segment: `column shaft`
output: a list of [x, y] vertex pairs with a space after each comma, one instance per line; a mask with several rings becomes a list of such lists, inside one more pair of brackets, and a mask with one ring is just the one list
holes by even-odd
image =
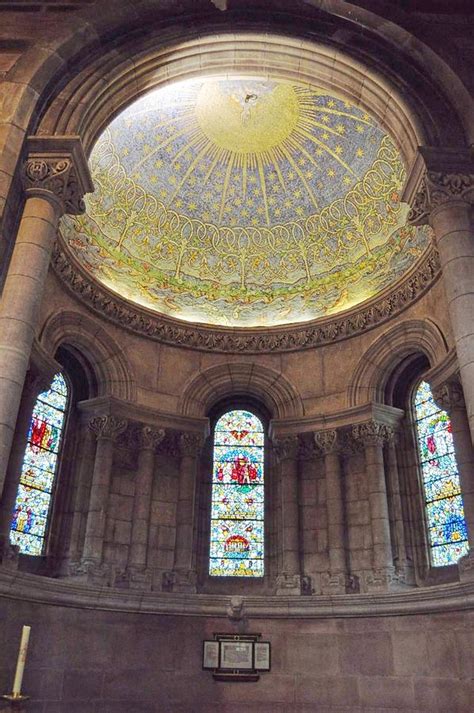
[[48, 268], [59, 219], [59, 206], [54, 202], [41, 197], [32, 196], [26, 200], [0, 304], [0, 495], [3, 488], [25, 377], [27, 370]]
[[282, 500], [282, 557], [283, 573], [287, 575], [300, 575], [299, 542], [299, 527], [297, 462], [295, 453], [294, 457], [288, 457], [283, 460], [281, 466], [281, 478], [282, 486], [281, 490]]
[[327, 502], [326, 502], [328, 522], [328, 539], [330, 570], [331, 575], [345, 573], [346, 569], [346, 560], [344, 542], [345, 535], [344, 530], [344, 514], [342, 488], [342, 478], [340, 458], [338, 452], [327, 452], [324, 456], [325, 471], [326, 479]]
[[396, 558], [399, 566], [403, 564], [406, 560], [405, 535], [400, 490], [398, 463], [395, 439], [391, 439], [388, 443], [387, 452], [387, 471], [391, 499], [393, 518], [393, 523], [394, 543], [396, 550]]
[[120, 421], [111, 416], [93, 418], [89, 426], [97, 434], [97, 442], [86, 527], [83, 554], [83, 562], [98, 565], [102, 564], [104, 539], [108, 505], [113, 459], [114, 439], [125, 430], [127, 425], [126, 421]]
[[430, 216], [430, 221], [435, 233], [443, 275], [448, 304], [448, 309], [455, 342], [457, 355], [469, 422], [472, 442], [474, 443], [474, 236], [471, 221], [471, 206], [466, 202], [449, 201], [437, 207]]
[[393, 565], [387, 495], [386, 489], [382, 443], [365, 443], [365, 455], [368, 483], [373, 549], [373, 566], [375, 570], [386, 568]]
[[21, 399], [12, 447], [7, 469], [3, 492], [0, 502], [0, 549], [9, 545], [12, 515], [15, 504], [25, 452], [32, 413], [38, 394], [43, 384], [34, 379], [28, 385], [27, 381]]
[[[181, 434], [180, 444], [182, 453], [180, 467], [176, 538], [174, 567], [175, 571], [182, 573], [185, 577], [190, 576], [193, 569], [195, 513], [195, 498], [198, 456], [202, 445], [202, 439], [197, 434]], [[188, 584], [192, 587], [193, 583], [189, 580]], [[182, 584], [186, 586], [186, 581]]]

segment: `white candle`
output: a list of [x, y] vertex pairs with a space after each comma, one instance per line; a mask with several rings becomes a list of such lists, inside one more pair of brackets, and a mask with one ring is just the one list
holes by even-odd
[[14, 698], [20, 696], [21, 691], [21, 687], [24, 671], [29, 640], [31, 628], [30, 626], [24, 625], [22, 629], [22, 633], [16, 668], [12, 693]]

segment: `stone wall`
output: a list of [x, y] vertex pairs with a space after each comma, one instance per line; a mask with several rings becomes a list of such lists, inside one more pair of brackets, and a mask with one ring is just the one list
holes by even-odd
[[11, 683], [16, 652], [22, 624], [32, 624], [31, 642], [24, 682], [24, 691], [33, 697], [28, 713], [206, 713], [217, 710], [227, 713], [255, 712], [264, 713], [411, 713], [470, 713], [474, 696], [473, 680], [474, 614], [468, 612], [382, 617], [301, 619], [293, 620], [252, 618], [244, 624], [246, 631], [260, 633], [272, 643], [272, 670], [255, 683], [215, 683], [210, 672], [201, 671], [202, 640], [218, 632], [234, 632], [239, 628], [224, 618], [135, 614], [46, 605], [2, 599], [0, 605], [2, 636], [5, 646], [2, 651], [1, 688], [5, 692]]

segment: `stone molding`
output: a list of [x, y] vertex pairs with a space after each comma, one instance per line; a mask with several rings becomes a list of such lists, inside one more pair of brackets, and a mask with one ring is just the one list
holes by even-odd
[[341, 445], [337, 430], [326, 430], [314, 433], [314, 440], [317, 448], [325, 455], [339, 452]]
[[134, 434], [135, 440], [139, 450], [150, 450], [154, 451], [161, 444], [164, 439], [166, 434], [164, 429], [153, 430], [150, 426], [145, 425], [138, 428]]
[[[80, 609], [98, 609], [110, 611], [150, 614], [164, 614], [226, 617], [229, 600], [229, 595], [197, 594], [122, 590], [79, 580], [50, 578], [0, 567], [0, 598], [48, 605], [71, 606]], [[472, 610], [474, 606], [474, 581], [466, 581], [456, 584], [446, 584], [395, 591], [366, 593], [360, 594], [355, 597], [346, 595], [336, 596], [325, 595], [311, 596], [289, 595], [282, 601], [282, 596], [245, 596], [246, 618], [297, 618], [372, 617]]]
[[122, 420], [110, 415], [105, 416], [97, 416], [91, 419], [89, 423], [89, 427], [96, 436], [97, 440], [102, 439], [115, 441], [127, 429], [128, 423], [125, 419]]
[[452, 379], [434, 387], [432, 387], [433, 398], [438, 406], [449, 414], [456, 408], [465, 408], [464, 395], [461, 383], [460, 383], [459, 379]]
[[439, 256], [434, 246], [428, 249], [418, 262], [396, 286], [388, 289], [376, 297], [336, 318], [321, 318], [307, 324], [263, 330], [258, 328], [249, 329], [239, 328], [235, 329], [190, 325], [133, 304], [92, 280], [62, 244], [62, 240], [57, 240], [53, 250], [52, 265], [56, 274], [70, 292], [95, 313], [132, 332], [160, 342], [182, 347], [211, 352], [253, 354], [258, 353], [299, 351], [343, 340], [364, 332], [382, 324], [400, 313], [421, 297], [440, 275]]
[[382, 446], [393, 438], [393, 429], [386, 424], [378, 422], [374, 420], [371, 420], [364, 423], [358, 424], [352, 426], [352, 436], [355, 441], [359, 441], [365, 446]]
[[79, 214], [85, 212], [85, 204], [83, 200], [83, 195], [94, 190], [87, 163], [79, 137], [40, 137], [32, 136], [27, 139], [27, 150], [28, 154], [22, 168], [22, 179], [23, 187], [27, 197], [44, 197], [58, 207], [60, 213]]

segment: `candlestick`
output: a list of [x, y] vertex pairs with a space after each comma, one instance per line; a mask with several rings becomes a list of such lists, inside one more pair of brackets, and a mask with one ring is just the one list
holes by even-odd
[[21, 687], [24, 671], [31, 627], [26, 625], [24, 625], [22, 629], [22, 633], [16, 668], [12, 693], [13, 698], [21, 696]]

